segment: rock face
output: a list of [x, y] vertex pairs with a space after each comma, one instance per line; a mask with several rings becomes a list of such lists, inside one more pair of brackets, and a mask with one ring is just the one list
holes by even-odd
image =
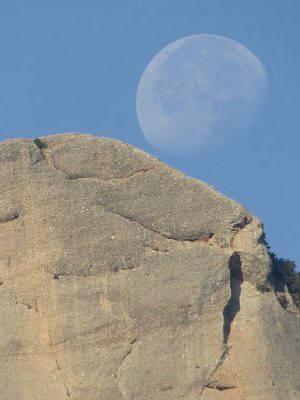
[[284, 310], [280, 305], [273, 291], [262, 293], [255, 286], [265, 280], [270, 268], [270, 260], [262, 239], [262, 224], [244, 208], [220, 194], [204, 183], [187, 177], [152, 157], [126, 144], [108, 139], [84, 135], [69, 134], [47, 137], [35, 143], [30, 140], [11, 140], [0, 144], [0, 297], [0, 379], [2, 400], [175, 400], [223, 399], [238, 400], [300, 400], [300, 326], [299, 313], [291, 306]]

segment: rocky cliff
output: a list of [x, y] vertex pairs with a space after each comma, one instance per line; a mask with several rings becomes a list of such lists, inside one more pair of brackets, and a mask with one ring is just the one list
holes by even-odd
[[278, 302], [272, 287], [263, 292], [256, 289], [265, 283], [270, 267], [270, 259], [264, 243], [261, 223], [243, 207], [222, 195], [204, 183], [190, 178], [137, 149], [117, 141], [86, 135], [69, 134], [45, 137], [40, 140], [11, 140], [0, 144], [0, 350], [0, 379], [2, 400], [190, 400], [289, 400], [300, 399], [300, 324], [299, 313], [292, 303], [285, 309]]

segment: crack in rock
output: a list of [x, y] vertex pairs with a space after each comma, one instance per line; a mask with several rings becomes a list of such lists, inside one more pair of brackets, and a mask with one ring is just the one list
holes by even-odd
[[241, 222], [234, 224], [231, 229], [233, 231], [238, 232], [244, 228], [253, 221], [253, 217], [250, 215], [246, 215]]
[[234, 224], [231, 228], [231, 230], [233, 233], [233, 235], [230, 240], [230, 247], [234, 249], [234, 243], [237, 236], [240, 232], [250, 224], [253, 222], [253, 217], [250, 215], [247, 216], [246, 215], [240, 223], [238, 223]]
[[109, 208], [103, 207], [104, 209], [112, 214], [118, 215], [122, 218], [130, 221], [137, 224], [145, 229], [149, 231], [157, 234], [161, 236], [166, 239], [182, 242], [194, 242], [199, 241], [208, 242], [214, 235], [214, 233], [198, 233], [200, 234], [189, 238], [178, 238], [174, 237], [174, 234], [168, 232], [164, 232], [144, 224], [133, 217], [123, 214], [115, 210], [113, 210]]
[[57, 360], [57, 358], [55, 358], [56, 370], [57, 368], [58, 374], [56, 375], [60, 376], [60, 379], [64, 387], [65, 392], [67, 397], [71, 397], [71, 395], [70, 391], [67, 386], [65, 382], [61, 376], [61, 368]]
[[141, 174], [148, 172], [155, 168], [146, 167], [140, 168], [134, 171], [128, 172], [128, 173], [116, 178], [102, 179], [100, 177], [91, 175], [69, 174], [65, 171], [55, 166], [52, 154], [50, 150], [45, 147], [41, 148], [37, 146], [41, 155], [43, 160], [47, 163], [49, 169], [54, 170], [68, 180], [96, 180], [105, 183], [122, 181], [130, 178], [136, 175]]
[[231, 325], [235, 317], [240, 310], [240, 304], [241, 286], [243, 282], [242, 264], [240, 255], [238, 252], [234, 252], [231, 256], [229, 260], [228, 266], [230, 273], [230, 286], [231, 294], [229, 299], [223, 310], [223, 316], [224, 320], [223, 329], [223, 338], [224, 344], [227, 344], [231, 329]]
[[212, 371], [206, 381], [206, 382], [202, 387], [200, 391], [200, 397], [201, 397], [205, 389], [209, 387], [209, 385], [213, 382], [212, 379], [215, 374], [220, 367], [224, 362], [227, 357], [228, 357], [229, 353], [229, 349], [228, 345], [224, 343], [224, 347], [220, 357], [218, 361], [216, 363]]
[[130, 172], [122, 176], [114, 178], [102, 179], [99, 177], [90, 175], [90, 176], [70, 174], [64, 173], [67, 180], [96, 180], [105, 183], [116, 182], [123, 181], [132, 177], [136, 175], [143, 174], [155, 168], [140, 168], [140, 169]]
[[216, 382], [212, 382], [208, 384], [207, 383], [206, 388], [213, 389], [220, 391], [231, 390], [236, 388], [237, 387], [236, 385], [228, 384], [224, 383], [224, 384]]
[[119, 371], [122, 366], [132, 352], [134, 345], [138, 340], [137, 338], [133, 338], [129, 343], [127, 349], [125, 349], [125, 353], [121, 359], [120, 363], [114, 376], [115, 378], [117, 387], [119, 391], [123, 398], [125, 398], [125, 395], [123, 390], [119, 383]]
[[13, 221], [19, 218], [19, 213], [15, 211], [15, 212], [10, 213], [1, 217], [0, 215], [0, 223], [4, 223]]
[[240, 310], [240, 304], [241, 286], [243, 282], [243, 278], [241, 257], [238, 252], [233, 252], [228, 261], [228, 266], [230, 274], [230, 289], [231, 293], [228, 301], [223, 310], [223, 350], [219, 359], [215, 365], [206, 382], [202, 387], [200, 391], [200, 398], [206, 388], [222, 391], [236, 388], [236, 385], [227, 384], [223, 384], [218, 381], [213, 381], [213, 378], [219, 368], [222, 366], [229, 354], [230, 347], [227, 345], [231, 330], [231, 325], [235, 317]]
[[[120, 217], [136, 224], [149, 231], [155, 233], [159, 235], [165, 239], [171, 240], [183, 243], [187, 242], [191, 243], [196, 242], [208, 243], [212, 245], [216, 246], [224, 250], [224, 246], [222, 246], [216, 242], [211, 240], [215, 237], [215, 232], [200, 232], [189, 237], [176, 237], [176, 233], [172, 233], [153, 228], [152, 226], [149, 226], [139, 221], [135, 218], [128, 215], [122, 213], [118, 211], [100, 204], [104, 209], [112, 214], [118, 215]], [[235, 233], [231, 239], [231, 243], [228, 249], [232, 249], [232, 246], [235, 236], [243, 229], [252, 221], [252, 217], [245, 216], [241, 223], [233, 225], [236, 228], [231, 230]]]

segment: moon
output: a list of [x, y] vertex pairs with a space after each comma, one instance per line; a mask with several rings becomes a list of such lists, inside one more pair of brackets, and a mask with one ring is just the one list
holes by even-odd
[[267, 74], [263, 65], [257, 57], [248, 49], [238, 42], [219, 35], [198, 34], [179, 39], [165, 47], [150, 61], [142, 75], [137, 89], [136, 106], [138, 120], [145, 138], [153, 147], [165, 154], [186, 156], [217, 147], [224, 141], [244, 132], [251, 124], [263, 106], [268, 84]]

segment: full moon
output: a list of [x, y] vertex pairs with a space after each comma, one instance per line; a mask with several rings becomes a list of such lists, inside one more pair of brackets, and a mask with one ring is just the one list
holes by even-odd
[[163, 153], [171, 155], [181, 155], [185, 156], [215, 147], [237, 134], [242, 134], [251, 124], [263, 105], [267, 87], [267, 75], [264, 67], [257, 57], [243, 45], [235, 41], [222, 36], [214, 35], [200, 34], [182, 38], [170, 44], [164, 48], [150, 61], [141, 77], [137, 90], [136, 105], [138, 120], [143, 133], [147, 141], [155, 148]]

